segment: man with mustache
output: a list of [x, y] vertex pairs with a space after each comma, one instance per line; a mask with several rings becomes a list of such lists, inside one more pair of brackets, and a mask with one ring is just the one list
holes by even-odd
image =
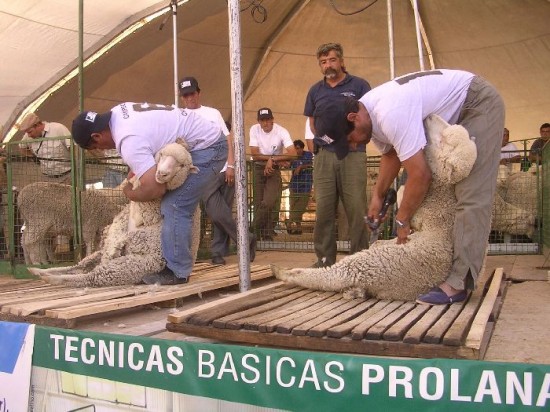
[[[349, 224], [350, 252], [352, 254], [367, 247], [367, 235], [364, 222], [366, 202], [366, 144], [360, 144], [345, 153], [337, 153], [331, 136], [318, 136], [315, 132], [313, 117], [316, 111], [340, 96], [359, 98], [372, 88], [366, 80], [349, 74], [345, 68], [342, 45], [335, 43], [328, 43], [320, 45], [316, 54], [320, 68], [324, 78], [311, 87], [306, 98], [304, 113], [309, 119], [310, 128], [314, 135], [313, 142], [315, 146], [314, 173], [314, 185], [316, 204], [316, 220], [314, 230], [314, 246], [317, 257], [314, 267], [323, 267], [333, 265], [336, 260], [337, 247], [335, 233], [335, 224], [339, 200], [341, 200]], [[310, 149], [312, 140], [306, 140]], [[339, 218], [343, 217], [341, 212]]]

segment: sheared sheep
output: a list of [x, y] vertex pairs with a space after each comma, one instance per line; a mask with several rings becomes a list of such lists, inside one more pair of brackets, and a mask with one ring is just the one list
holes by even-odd
[[[17, 206], [26, 226], [22, 236], [22, 243], [26, 264], [46, 264], [53, 261], [53, 255], [49, 243], [54, 236], [59, 235], [72, 236], [74, 231], [72, 202], [73, 196], [73, 190], [70, 185], [48, 182], [36, 182], [23, 187], [20, 191], [17, 198]], [[121, 190], [117, 189], [94, 189], [81, 192], [82, 224], [82, 233], [87, 255], [91, 254], [97, 247], [99, 237], [103, 229], [111, 223], [127, 201]]]
[[[139, 283], [144, 275], [162, 270], [166, 264], [161, 251], [160, 237], [162, 221], [160, 210], [160, 201], [155, 200], [150, 202], [132, 202], [116, 216], [112, 224], [104, 232], [102, 249], [71, 267], [45, 269], [29, 268], [30, 273], [41, 277], [51, 284], [64, 284], [76, 287], [95, 287], [134, 284]], [[156, 180], [160, 183], [166, 183], [169, 191], [181, 186], [190, 173], [197, 173], [198, 169], [192, 165], [191, 157], [184, 142], [179, 141], [162, 148], [156, 159], [161, 166], [162, 172], [156, 174]], [[200, 240], [200, 208], [197, 207], [193, 221], [192, 255], [196, 257]], [[177, 165], [173, 164], [170, 158], [178, 159]], [[140, 182], [133, 181], [135, 188]], [[136, 219], [131, 225], [131, 219]]]
[[411, 221], [411, 228], [415, 230], [409, 237], [409, 242], [399, 245], [393, 240], [375, 242], [371, 248], [346, 257], [330, 267], [317, 269], [309, 268], [284, 269], [272, 266], [275, 276], [287, 283], [324, 291], [344, 292], [344, 297], [349, 298], [370, 296], [381, 299], [400, 300], [414, 300], [420, 294], [445, 280], [451, 266], [452, 256], [452, 231], [455, 214], [456, 199], [453, 186], [470, 173], [477, 155], [475, 143], [470, 139], [466, 130], [460, 125], [450, 126], [439, 117], [434, 115], [426, 118], [425, 125], [428, 142], [425, 150], [428, 163], [432, 170], [432, 182], [424, 200]]

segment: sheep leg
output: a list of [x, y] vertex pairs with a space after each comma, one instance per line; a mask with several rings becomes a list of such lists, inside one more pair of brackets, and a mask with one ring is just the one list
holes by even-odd
[[83, 273], [75, 275], [60, 275], [43, 278], [50, 283], [58, 285], [62, 284], [74, 287], [93, 287], [118, 286], [139, 283], [144, 275], [148, 273], [160, 271], [164, 266], [164, 262], [160, 260], [151, 263], [151, 256], [129, 255], [131, 256], [123, 256], [98, 266], [88, 273]]
[[102, 253], [99, 251], [88, 256], [78, 263], [77, 265], [61, 267], [51, 268], [35, 268], [29, 267], [28, 270], [32, 275], [43, 277], [63, 275], [76, 275], [80, 273], [85, 273], [89, 272], [99, 265], [101, 261]]
[[340, 292], [352, 288], [356, 287], [352, 270], [339, 262], [331, 267], [323, 268], [304, 268], [286, 269], [280, 268], [274, 265], [270, 266], [275, 277], [287, 283], [317, 290]]

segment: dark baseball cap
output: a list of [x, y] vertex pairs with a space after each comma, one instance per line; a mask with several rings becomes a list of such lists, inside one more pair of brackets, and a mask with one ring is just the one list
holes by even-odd
[[274, 119], [273, 114], [270, 108], [264, 107], [265, 108], [260, 108], [257, 113], [257, 119], [259, 120], [270, 119]]
[[183, 96], [183, 95], [196, 92], [201, 90], [200, 89], [198, 83], [198, 81], [193, 77], [185, 77], [180, 80], [180, 81], [178, 85], [180, 95]]
[[332, 146], [339, 160], [345, 158], [349, 151], [348, 134], [352, 132], [354, 127], [352, 123], [347, 119], [347, 115], [351, 112], [357, 112], [358, 108], [358, 101], [350, 97], [340, 96], [331, 99], [323, 104], [317, 107], [314, 112], [314, 118], [315, 138]]
[[79, 146], [85, 149], [90, 145], [92, 139], [91, 135], [94, 133], [98, 133], [109, 128], [109, 124], [111, 117], [111, 111], [101, 114], [91, 111], [84, 111], [75, 118], [72, 123], [72, 138]]

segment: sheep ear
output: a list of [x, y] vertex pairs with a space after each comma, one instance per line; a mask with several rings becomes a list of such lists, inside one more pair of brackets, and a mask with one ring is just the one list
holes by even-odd
[[189, 149], [189, 147], [187, 143], [183, 138], [179, 137], [178, 137], [175, 142], [179, 144], [185, 148], [185, 149]]
[[200, 169], [194, 165], [190, 167], [189, 172], [194, 174], [198, 173]]

